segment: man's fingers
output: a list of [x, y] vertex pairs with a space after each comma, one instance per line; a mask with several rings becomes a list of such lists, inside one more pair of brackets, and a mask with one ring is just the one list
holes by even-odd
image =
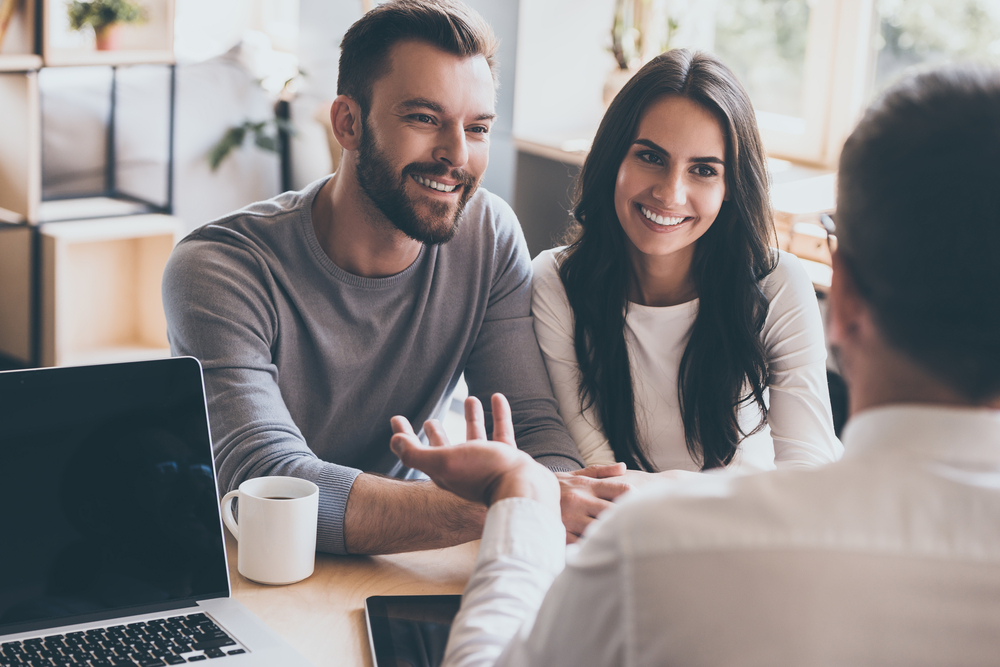
[[626, 470], [626, 465], [621, 462], [611, 464], [597, 464], [589, 466], [580, 470], [574, 471], [572, 474], [579, 476], [592, 477], [597, 479], [622, 476]]
[[414, 434], [414, 431], [409, 421], [405, 417], [397, 415], [391, 418], [390, 422], [392, 427], [393, 433], [399, 433]]
[[428, 442], [431, 447], [446, 447], [451, 445], [450, 441], [444, 428], [440, 422], [434, 418], [424, 423], [424, 431], [428, 438]]
[[493, 420], [493, 440], [506, 443], [512, 446], [516, 446], [510, 406], [506, 398], [501, 393], [496, 393], [491, 396], [491, 401]]
[[412, 460], [415, 451], [419, 451], [423, 446], [415, 435], [411, 433], [396, 432], [392, 437], [390, 441], [390, 448], [400, 459], [408, 467], [413, 467], [408, 461]]
[[487, 440], [487, 435], [485, 425], [485, 419], [482, 405], [478, 398], [474, 396], [469, 396], [465, 401], [464, 405], [467, 435], [466, 436], [467, 440]]

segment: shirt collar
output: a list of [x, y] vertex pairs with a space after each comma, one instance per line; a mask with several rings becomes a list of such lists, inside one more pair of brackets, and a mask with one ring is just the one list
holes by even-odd
[[958, 463], [1000, 463], [1000, 411], [985, 408], [957, 407], [923, 404], [901, 404], [868, 409], [850, 418], [844, 429], [842, 440], [845, 448], [845, 458], [883, 452]]

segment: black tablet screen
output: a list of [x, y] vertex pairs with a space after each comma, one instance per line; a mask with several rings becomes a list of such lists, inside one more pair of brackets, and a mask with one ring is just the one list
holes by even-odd
[[459, 608], [461, 595], [417, 596], [373, 596], [366, 599], [366, 611], [370, 636], [376, 667], [438, 667], [442, 662], [452, 621]]

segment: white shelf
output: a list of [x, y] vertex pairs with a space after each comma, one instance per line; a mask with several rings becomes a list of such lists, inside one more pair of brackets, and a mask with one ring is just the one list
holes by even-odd
[[78, 198], [42, 201], [39, 208], [39, 218], [41, 222], [64, 221], [69, 220], [103, 218], [117, 216], [129, 216], [142, 214], [148, 212], [148, 207], [143, 204], [131, 201], [106, 197], [86, 197]]
[[110, 51], [72, 50], [65, 50], [52, 50], [45, 58], [45, 66], [54, 67], [97, 66], [122, 66], [146, 64], [173, 64], [174, 56], [171, 50], [128, 50]]
[[776, 185], [772, 189], [772, 205], [776, 212], [787, 216], [789, 220], [796, 220], [801, 217], [816, 217], [823, 212], [829, 212], [835, 210], [836, 186], [836, 173], [829, 173], [824, 175], [792, 181]]
[[581, 137], [576, 138], [570, 137], [561, 139], [557, 138], [515, 137], [515, 146], [519, 151], [562, 163], [582, 166], [588, 154], [593, 137]]
[[19, 72], [37, 70], [42, 66], [42, 59], [39, 55], [27, 54], [0, 54], [0, 72]]

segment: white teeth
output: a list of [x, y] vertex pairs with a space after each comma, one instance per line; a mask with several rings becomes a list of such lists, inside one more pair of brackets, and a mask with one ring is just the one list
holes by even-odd
[[442, 192], [453, 192], [458, 186], [457, 184], [449, 186], [429, 179], [424, 178], [418, 175], [414, 175], [413, 178], [420, 184]]
[[673, 226], [682, 222], [687, 218], [683, 217], [673, 217], [657, 215], [653, 213], [644, 207], [640, 206], [640, 209], [644, 216], [658, 225], [665, 226]]

